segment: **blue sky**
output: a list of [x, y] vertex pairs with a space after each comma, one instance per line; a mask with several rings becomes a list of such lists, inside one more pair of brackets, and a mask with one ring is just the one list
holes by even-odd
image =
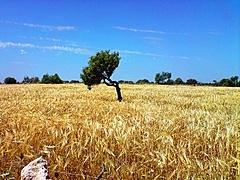
[[43, 75], [47, 73], [51, 75], [57, 73], [64, 80], [80, 80], [80, 74], [83, 67], [87, 65], [89, 57], [102, 50], [119, 51], [121, 58], [121, 63], [111, 78], [115, 80], [136, 80], [145, 78], [153, 82], [156, 73], [164, 71], [172, 72], [172, 80], [180, 77], [185, 81], [190, 78], [194, 78], [201, 82], [210, 82], [237, 75], [240, 76], [240, 1], [220, 0], [147, 0], [104, 0], [100, 1], [94, 0], [40, 0], [11, 1], [0, 0], [0, 83], [8, 76], [15, 78], [21, 82], [24, 76], [37, 76], [41, 79]]

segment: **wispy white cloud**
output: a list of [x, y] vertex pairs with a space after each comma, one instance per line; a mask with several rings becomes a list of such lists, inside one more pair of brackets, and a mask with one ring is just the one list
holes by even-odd
[[163, 38], [153, 37], [145, 37], [143, 38], [148, 40], [155, 41], [161, 41], [162, 39]]
[[35, 46], [35, 45], [28, 43], [21, 43], [7, 42], [1, 42], [0, 40], [0, 46], [1, 48], [12, 47], [27, 48], [34, 48]]
[[59, 46], [55, 45], [53, 46], [49, 46], [43, 47], [43, 49], [52, 50], [60, 51], [73, 52], [79, 54], [92, 54], [92, 52], [86, 49], [78, 48], [76, 48], [68, 46]]
[[131, 28], [129, 28], [117, 26], [114, 26], [116, 27], [112, 27], [119, 30], [130, 31], [136, 32], [149, 33], [155, 33], [164, 34], [164, 32], [162, 31], [146, 30]]
[[46, 38], [46, 40], [51, 41], [58, 42], [62, 41], [60, 39], [52, 38]]
[[[61, 40], [60, 39], [52, 38], [46, 38], [40, 37], [39, 40], [44, 40], [49, 41], [60, 42]], [[31, 39], [37, 39], [35, 38], [31, 37], [33, 38]]]
[[164, 57], [165, 55], [160, 54], [148, 53], [144, 53], [144, 55], [158, 57]]
[[30, 63], [19, 61], [15, 61], [11, 62], [12, 64], [17, 65], [31, 66], [39, 66], [39, 64], [34, 63]]
[[137, 51], [123, 50], [113, 50], [116, 51], [120, 53], [130, 54], [141, 55], [144, 53]]
[[[6, 42], [1, 42], [0, 40], [0, 48], [11, 48], [9, 47], [21, 48], [20, 53], [22, 54], [26, 54], [26, 51], [22, 48], [30, 48], [41, 49], [45, 51], [48, 50], [64, 52], [72, 52], [78, 54], [91, 55], [95, 53], [93, 51], [89, 49], [71, 46], [62, 46], [58, 45], [46, 46], [40, 46], [28, 43], [24, 43]], [[183, 59], [187, 60], [189, 59], [193, 59], [193, 58], [186, 56], [176, 56], [170, 55], [158, 54], [146, 52], [137, 51], [127, 50], [113, 50], [122, 54], [126, 54], [139, 55], [155, 57], [161, 57], [170, 58]], [[200, 59], [199, 57], [198, 59]]]
[[15, 23], [15, 24], [31, 27], [36, 28], [40, 28], [46, 30], [56, 30], [60, 31], [69, 30], [75, 30], [76, 28], [72, 26], [57, 26], [41, 25], [37, 24], [21, 23]]
[[59, 42], [62, 40], [59, 39], [47, 37], [46, 38], [42, 37], [38, 37], [30, 36], [31, 37], [23, 36], [18, 36], [19, 38], [28, 39], [32, 39], [37, 40], [35, 39], [43, 41], [43, 40], [50, 41]]
[[[61, 46], [57, 45], [49, 46], [40, 46], [28, 43], [24, 43], [6, 42], [1, 42], [0, 40], [0, 48], [31, 48], [47, 50], [61, 51], [77, 53], [78, 54], [88, 54], [90, 55], [94, 53], [90, 50], [82, 48], [69, 46]], [[21, 49], [20, 52], [22, 54], [26, 54], [26, 51], [23, 49]]]
[[186, 60], [190, 59], [190, 57], [184, 56], [178, 56], [178, 58], [182, 59], [186, 59]]
[[29, 27], [34, 28], [38, 28], [46, 30], [51, 30], [49, 31], [55, 30], [59, 31], [70, 30], [75, 30], [77, 29], [73, 26], [56, 26], [44, 25], [36, 24], [26, 23], [22, 23], [7, 21], [7, 23], [11, 23], [17, 25]]
[[183, 33], [167, 32], [163, 31], [149, 30], [140, 29], [130, 28], [122, 27], [118, 26], [114, 26], [116, 27], [112, 27], [119, 30], [128, 31], [136, 32], [147, 33], [154, 33], [161, 34], [176, 35], [188, 35], [188, 33]]
[[214, 35], [220, 35], [222, 34], [218, 32], [214, 32], [210, 31], [211, 32], [206, 32], [207, 34]]
[[195, 59], [200, 60], [200, 58], [193, 58], [186, 56], [181, 56], [167, 55], [159, 54], [144, 52], [137, 51], [123, 50], [115, 50], [118, 51], [120, 53], [126, 54], [130, 54], [139, 55], [149, 56], [153, 57], [153, 60], [159, 60], [158, 58], [160, 57], [165, 58], [182, 59], [186, 60]]
[[115, 50], [118, 51], [120, 53], [131, 54], [140, 55], [153, 56], [160, 57], [165, 56], [160, 54], [149, 53], [137, 51], [123, 50]]

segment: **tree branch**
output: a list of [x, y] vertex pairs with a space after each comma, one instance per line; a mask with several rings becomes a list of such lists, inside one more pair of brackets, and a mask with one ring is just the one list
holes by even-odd
[[[116, 81], [112, 81], [106, 74], [107, 73], [102, 73], [103, 78], [104, 82], [107, 86], [114, 86], [116, 89], [118, 97], [118, 99], [121, 103], [122, 99], [121, 92], [119, 85], [120, 84]], [[107, 82], [106, 81], [106, 80], [110, 82], [109, 83]]]
[[[102, 74], [104, 82], [107, 86], [112, 86], [116, 87], [118, 85], [115, 85], [119, 82], [113, 81], [107, 76], [105, 72], [103, 73]], [[109, 83], [107, 82], [106, 81], [106, 80], [110, 82]]]

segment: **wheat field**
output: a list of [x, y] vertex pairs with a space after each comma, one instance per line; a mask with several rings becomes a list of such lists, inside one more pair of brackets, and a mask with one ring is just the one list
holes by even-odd
[[123, 102], [116, 101], [117, 96], [114, 88], [103, 85], [95, 86], [90, 92], [84, 84], [72, 84], [52, 85], [36, 84], [34, 85], [0, 85], [0, 179], [19, 179], [21, 169], [32, 160], [42, 155], [47, 159], [49, 172], [52, 179], [95, 179], [101, 170], [102, 164], [107, 168], [102, 179], [236, 179], [240, 177], [240, 145], [239, 141], [240, 113], [240, 88], [177, 86], [145, 85], [133, 85], [121, 84]]

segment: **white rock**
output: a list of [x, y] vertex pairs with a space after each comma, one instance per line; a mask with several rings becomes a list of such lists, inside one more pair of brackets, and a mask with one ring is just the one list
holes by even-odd
[[49, 178], [48, 176], [47, 163], [47, 162], [42, 156], [38, 158], [29, 163], [29, 164], [22, 169], [21, 174], [21, 180], [47, 180]]

